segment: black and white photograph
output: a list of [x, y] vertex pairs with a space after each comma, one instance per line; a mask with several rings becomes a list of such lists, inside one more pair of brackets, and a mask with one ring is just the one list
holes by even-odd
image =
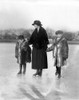
[[0, 0], [0, 100], [79, 100], [79, 47], [79, 0]]

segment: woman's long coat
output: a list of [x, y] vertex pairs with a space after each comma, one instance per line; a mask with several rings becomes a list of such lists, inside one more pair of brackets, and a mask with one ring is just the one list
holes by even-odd
[[38, 33], [37, 30], [38, 29], [35, 29], [30, 38], [29, 43], [30, 45], [31, 43], [33, 47], [32, 54], [32, 68], [35, 69], [43, 69], [48, 67], [47, 62], [47, 56], [46, 52], [48, 41], [48, 37], [46, 32], [44, 28], [42, 27], [41, 26]]
[[[65, 38], [60, 39], [60, 41], [57, 43], [57, 39], [55, 40], [55, 43], [54, 43], [50, 48], [48, 48], [48, 51], [50, 51], [53, 50], [53, 56], [55, 59], [54, 60], [56, 60], [54, 61], [54, 66], [58, 66], [58, 67], [64, 66], [65, 62], [68, 57], [68, 43], [67, 43], [67, 40]], [[55, 45], [54, 44], [55, 44]]]

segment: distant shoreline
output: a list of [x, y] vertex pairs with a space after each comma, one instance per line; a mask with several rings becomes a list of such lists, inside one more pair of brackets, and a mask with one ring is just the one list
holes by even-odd
[[[0, 40], [0, 43], [16, 43], [17, 40]], [[79, 41], [74, 41], [76, 40], [72, 41], [68, 41], [68, 44], [72, 44], [70, 45], [76, 44], [77, 45], [78, 44], [79, 46]]]
[[0, 40], [0, 43], [16, 43], [16, 40], [12, 40], [2, 39], [4, 40]]
[[68, 41], [68, 44], [79, 44], [79, 41]]

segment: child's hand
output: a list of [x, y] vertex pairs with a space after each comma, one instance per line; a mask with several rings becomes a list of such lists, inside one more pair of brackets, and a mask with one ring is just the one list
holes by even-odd
[[15, 54], [15, 58], [18, 58], [17, 54], [16, 56]]
[[50, 48], [48, 48], [47, 47], [46, 52], [49, 52], [50, 50]]
[[45, 51], [49, 52], [53, 50], [54, 48], [53, 44], [51, 47], [47, 48], [47, 50]]

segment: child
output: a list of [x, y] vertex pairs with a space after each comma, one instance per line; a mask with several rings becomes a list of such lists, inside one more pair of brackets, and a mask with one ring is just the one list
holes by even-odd
[[23, 35], [19, 35], [18, 38], [18, 40], [16, 44], [15, 51], [15, 56], [17, 59], [17, 63], [19, 63], [19, 67], [20, 69], [18, 73], [18, 74], [22, 74], [22, 68], [23, 70], [23, 74], [27, 73], [26, 72], [26, 63], [29, 62], [30, 64], [31, 60], [31, 49], [28, 44], [28, 43], [25, 39]]
[[62, 77], [61, 76], [61, 67], [64, 66], [66, 59], [67, 61], [68, 55], [68, 45], [67, 41], [63, 36], [63, 32], [61, 30], [57, 30], [59, 31], [56, 31], [56, 35], [57, 39], [56, 37], [54, 44], [46, 50], [49, 51], [53, 50], [53, 56], [55, 59], [54, 66], [56, 66], [56, 73], [54, 74], [58, 75], [58, 78]]

